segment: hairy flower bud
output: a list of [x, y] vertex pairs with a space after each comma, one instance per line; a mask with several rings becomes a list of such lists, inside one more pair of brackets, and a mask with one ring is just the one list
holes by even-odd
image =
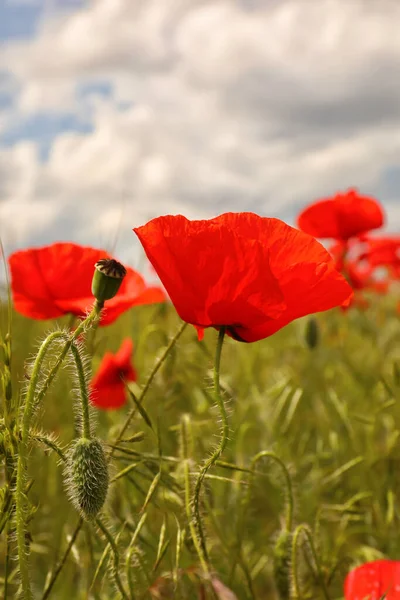
[[109, 481], [107, 463], [102, 444], [98, 439], [91, 439], [81, 438], [73, 443], [68, 455], [66, 470], [68, 488], [70, 497], [77, 510], [81, 513], [82, 517], [88, 520], [94, 519], [101, 509], [106, 499]]
[[289, 600], [290, 596], [291, 576], [290, 578], [291, 560], [292, 536], [290, 532], [284, 529], [280, 534], [275, 545], [273, 556], [273, 569], [275, 584], [280, 600]]
[[95, 270], [92, 282], [92, 293], [99, 302], [104, 302], [114, 297], [118, 291], [126, 274], [126, 270], [125, 267], [114, 259], [100, 259], [95, 265]]

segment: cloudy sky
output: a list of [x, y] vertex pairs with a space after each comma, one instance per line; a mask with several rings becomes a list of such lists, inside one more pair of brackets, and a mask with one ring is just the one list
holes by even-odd
[[124, 261], [137, 255], [138, 246], [131, 229], [160, 214], [180, 213], [193, 218], [208, 218], [226, 211], [250, 210], [266, 216], [278, 216], [293, 225], [296, 213], [305, 203], [352, 186], [383, 201], [388, 217], [388, 229], [400, 230], [400, 2], [393, 0], [0, 0], [0, 233], [8, 250], [65, 239], [115, 250]]

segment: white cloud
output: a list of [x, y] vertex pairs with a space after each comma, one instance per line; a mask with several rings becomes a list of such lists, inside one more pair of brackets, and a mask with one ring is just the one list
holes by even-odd
[[[400, 4], [387, 1], [384, 11], [380, 2], [322, 0], [318, 2], [291, 0], [260, 2], [212, 0], [99, 0], [88, 8], [45, 23], [33, 41], [7, 44], [0, 59], [0, 70], [10, 68], [20, 89], [12, 119], [42, 111], [70, 111], [91, 122], [92, 133], [61, 132], [53, 142], [47, 163], [39, 163], [33, 147], [24, 141], [0, 153], [0, 219], [22, 215], [17, 244], [66, 239], [89, 243], [111, 243], [120, 224], [123, 229], [120, 245], [128, 253], [133, 242], [130, 228], [157, 214], [181, 212], [191, 217], [209, 217], [227, 210], [250, 210], [291, 220], [303, 203], [353, 185], [368, 193], [383, 190], [393, 228], [400, 225], [397, 192], [383, 184], [387, 168], [400, 169], [400, 38], [397, 34]], [[106, 80], [113, 86], [111, 96], [83, 101], [76, 93], [77, 85]], [[0, 116], [0, 128], [8, 125]]]

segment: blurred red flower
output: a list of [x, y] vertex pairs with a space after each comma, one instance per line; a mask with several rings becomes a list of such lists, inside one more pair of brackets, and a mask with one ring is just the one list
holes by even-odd
[[333, 197], [319, 200], [308, 206], [298, 216], [297, 224], [301, 230], [318, 238], [333, 238], [339, 240], [347, 240], [352, 237], [382, 226], [384, 221], [383, 209], [378, 201], [372, 198], [359, 195], [356, 190], [351, 189], [344, 193], [338, 193]]
[[[109, 254], [103, 250], [70, 243], [59, 242], [45, 247], [28, 249], [13, 253], [9, 258], [11, 277], [11, 287], [15, 310], [28, 317], [36, 319], [51, 319], [67, 314], [73, 314], [83, 318], [94, 301], [91, 291], [91, 285], [95, 263], [101, 258], [110, 258]], [[124, 312], [134, 305], [148, 304], [165, 301], [165, 294], [160, 287], [148, 287], [140, 274], [128, 267], [126, 276], [117, 295], [106, 303], [100, 324], [107, 325], [113, 322]]]
[[350, 571], [345, 580], [344, 588], [345, 600], [380, 600], [385, 597], [388, 600], [400, 600], [400, 561], [395, 561], [382, 559], [366, 563]]
[[367, 289], [372, 290], [378, 293], [386, 293], [389, 286], [389, 281], [386, 279], [377, 280], [373, 278], [375, 268], [367, 263], [364, 263], [357, 260], [353, 260], [351, 261], [347, 261], [345, 267], [348, 281], [354, 290], [363, 290]]
[[191, 221], [180, 215], [158, 217], [143, 226], [134, 229], [141, 242], [148, 257], [165, 287], [180, 317], [199, 328], [227, 326], [227, 334], [240, 341], [253, 342], [269, 336], [296, 318], [312, 313], [326, 310], [341, 304], [352, 292], [350, 286], [335, 268], [335, 263], [323, 246], [312, 237], [289, 226], [278, 219], [264, 218], [252, 213], [227, 213], [210, 220]]
[[90, 395], [91, 403], [95, 406], [102, 409], [117, 409], [124, 405], [126, 401], [126, 393], [124, 381], [136, 381], [137, 377], [135, 370], [132, 365], [133, 341], [128, 338], [123, 341], [119, 350], [115, 355], [108, 351], [104, 356], [98, 370], [92, 380], [90, 386]]
[[370, 265], [375, 266], [400, 267], [400, 237], [388, 237], [370, 237], [365, 240], [365, 249], [360, 258], [367, 260]]
[[[388, 277], [377, 279], [375, 271], [376, 267], [370, 264], [359, 252], [359, 248], [360, 240], [355, 238], [348, 245], [341, 241], [335, 243], [329, 250], [335, 262], [336, 268], [341, 271], [355, 292], [354, 296], [345, 300], [341, 306], [342, 310], [346, 311], [351, 308], [367, 309], [370, 303], [360, 294], [364, 290], [373, 291], [379, 294], [386, 294], [389, 288], [390, 282]], [[348, 250], [356, 256], [351, 259], [345, 258]]]

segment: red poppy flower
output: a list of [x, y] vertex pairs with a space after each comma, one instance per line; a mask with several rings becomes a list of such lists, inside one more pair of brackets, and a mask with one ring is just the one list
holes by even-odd
[[389, 285], [389, 279], [378, 279], [374, 278], [375, 268], [368, 265], [364, 267], [355, 261], [347, 263], [347, 271], [349, 278], [349, 282], [354, 290], [371, 290], [383, 295], [388, 291]]
[[278, 219], [264, 218], [252, 213], [227, 213], [210, 220], [191, 221], [180, 215], [159, 217], [140, 227], [134, 229], [181, 318], [199, 328], [227, 326], [227, 333], [239, 341], [252, 342], [269, 336], [296, 318], [312, 313], [329, 309], [342, 303], [352, 292], [346, 281], [335, 268], [335, 263], [323, 246], [312, 237], [289, 226]]
[[[9, 257], [11, 277], [11, 286], [15, 309], [20, 313], [33, 319], [51, 319], [67, 314], [72, 314], [82, 317], [93, 304], [94, 300], [91, 291], [91, 285], [95, 263], [102, 258], [110, 258], [109, 254], [103, 250], [86, 247], [71, 243], [56, 243], [49, 246], [24, 250], [16, 252]], [[141, 275], [128, 267], [126, 276], [117, 295], [107, 303], [100, 324], [106, 325], [111, 323], [132, 306], [165, 301], [165, 293], [158, 287], [147, 287]]]
[[383, 209], [377, 200], [369, 197], [359, 195], [356, 190], [351, 189], [344, 193], [339, 193], [331, 198], [319, 200], [305, 208], [298, 217], [297, 224], [300, 229], [318, 238], [333, 238], [339, 240], [347, 240], [352, 237], [382, 226], [384, 221]]
[[366, 247], [361, 257], [362, 258], [368, 260], [369, 264], [375, 266], [391, 266], [398, 267], [400, 264], [400, 237], [384, 237], [374, 238], [370, 237], [365, 242]]
[[132, 339], [127, 338], [123, 342], [119, 350], [115, 355], [108, 351], [104, 356], [97, 372], [93, 378], [90, 385], [91, 393], [90, 392], [91, 403], [95, 406], [102, 409], [117, 409], [126, 403], [126, 393], [124, 381], [136, 381], [137, 377], [131, 362], [133, 347]]
[[372, 276], [374, 269], [367, 264], [363, 267], [356, 259], [352, 261], [347, 261], [345, 265], [346, 274], [347, 274], [349, 282], [354, 290], [360, 290], [364, 289], [373, 288], [375, 283]]
[[381, 598], [386, 598], [386, 600], [400, 600], [400, 561], [384, 560], [378, 560], [372, 562], [366, 563], [354, 569], [347, 575], [344, 586], [345, 600], [381, 600]]

